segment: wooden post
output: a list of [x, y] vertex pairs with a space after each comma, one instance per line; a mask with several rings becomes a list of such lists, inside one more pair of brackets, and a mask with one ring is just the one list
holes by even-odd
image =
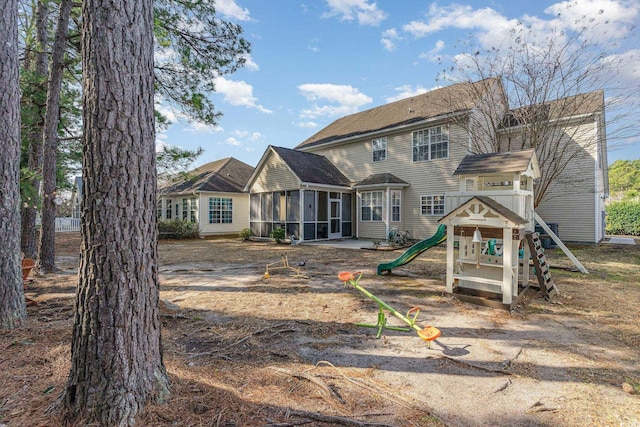
[[[512, 272], [512, 265], [513, 247], [512, 232], [512, 228], [503, 228], [503, 277], [502, 282], [503, 304], [511, 304], [514, 296]], [[517, 296], [517, 288], [515, 293]]]
[[446, 276], [446, 291], [449, 293], [453, 293], [453, 287], [454, 281], [453, 277], [454, 273], [454, 237], [455, 239], [454, 230], [454, 226], [448, 224], [447, 229], [447, 248], [446, 259], [447, 263]]

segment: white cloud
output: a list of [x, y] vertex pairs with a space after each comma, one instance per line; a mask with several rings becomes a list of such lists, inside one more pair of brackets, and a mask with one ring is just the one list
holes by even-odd
[[376, 26], [386, 18], [387, 14], [378, 8], [376, 3], [365, 0], [327, 0], [330, 11], [324, 14], [323, 17], [341, 16], [340, 20], [352, 21], [357, 19], [358, 23], [362, 25], [371, 25]]
[[186, 132], [194, 134], [211, 134], [215, 132], [219, 132], [223, 130], [221, 127], [211, 125], [199, 122], [190, 122], [188, 126], [185, 130]]
[[249, 70], [253, 71], [257, 71], [259, 70], [259, 66], [258, 65], [253, 59], [251, 55], [252, 54], [246, 54], [242, 55], [242, 59], [243, 57], [245, 61], [244, 67]]
[[215, 80], [216, 92], [221, 93], [224, 97], [225, 101], [234, 106], [243, 106], [255, 108], [264, 113], [271, 113], [273, 112], [259, 104], [257, 98], [253, 96], [253, 87], [244, 81], [236, 81], [227, 79], [223, 77], [217, 77]]
[[241, 142], [235, 138], [234, 137], [230, 137], [225, 139], [225, 144], [233, 146], [241, 146]]
[[252, 21], [249, 10], [247, 8], [243, 8], [238, 5], [235, 0], [216, 0], [216, 11], [225, 16], [228, 17], [234, 18], [241, 21]]
[[398, 34], [397, 30], [394, 27], [383, 32], [382, 35], [381, 42], [384, 48], [389, 51], [393, 51], [396, 46], [395, 41], [401, 39]]
[[163, 131], [156, 133], [156, 138], [155, 149], [156, 153], [163, 151], [169, 144], [167, 143], [168, 137], [168, 135]]
[[422, 53], [418, 56], [422, 59], [426, 59], [433, 62], [437, 61], [441, 58], [440, 57], [439, 53], [443, 50], [445, 46], [445, 42], [441, 40], [438, 40], [435, 44], [433, 49], [432, 49], [427, 52]]
[[640, 2], [636, 0], [588, 0], [574, 1], [561, 1], [548, 7], [544, 12], [552, 17], [548, 19], [525, 15], [517, 19], [510, 19], [489, 7], [476, 9], [469, 5], [453, 4], [441, 7], [434, 3], [430, 7], [425, 20], [412, 21], [402, 27], [403, 31], [417, 38], [421, 38], [451, 28], [473, 32], [484, 48], [496, 47], [508, 39], [511, 31], [517, 28], [530, 28], [533, 36], [542, 39], [552, 32], [557, 36], [565, 32], [573, 32], [585, 30], [586, 34], [592, 37], [620, 38], [626, 35], [637, 20], [640, 13]]
[[392, 102], [426, 93], [432, 89], [425, 88], [419, 85], [414, 88], [410, 85], [404, 85], [395, 88], [397, 94], [384, 99], [388, 102]]
[[157, 102], [162, 100], [158, 99], [157, 100], [155, 107], [156, 111], [166, 118], [170, 123], [176, 123], [179, 119], [179, 117], [176, 113], [170, 106], [164, 105], [159, 102]]
[[584, 0], [580, 1], [565, 1], [554, 4], [545, 9], [545, 13], [555, 16], [555, 20], [560, 23], [560, 27], [580, 31], [585, 25], [588, 31], [592, 36], [606, 34], [610, 37], [621, 38], [627, 34], [630, 26], [636, 25], [640, 8], [640, 4], [634, 0], [629, 1], [611, 0]]
[[479, 33], [477, 35], [484, 46], [491, 46], [492, 44], [505, 39], [511, 28], [513, 28], [518, 24], [518, 20], [510, 20], [490, 8], [475, 9], [468, 5], [452, 4], [448, 6], [441, 7], [434, 3], [430, 6], [426, 21], [413, 21], [403, 26], [403, 30], [417, 38], [421, 38], [448, 28], [454, 28], [468, 30], [475, 30]]
[[[358, 90], [349, 85], [323, 84], [314, 84], [310, 83], [298, 86], [299, 91], [306, 99], [312, 103], [311, 107], [307, 109], [303, 109], [300, 114], [300, 118], [313, 119], [323, 117], [332, 117], [348, 115], [357, 112], [361, 106], [371, 103], [372, 99]], [[318, 104], [322, 101], [322, 105]]]
[[234, 136], [242, 139], [246, 139], [253, 142], [261, 140], [264, 138], [264, 135], [259, 132], [251, 132], [244, 130], [235, 130], [229, 133]]
[[317, 38], [312, 38], [308, 46], [308, 49], [313, 52], [317, 52], [320, 50], [318, 46], [316, 45], [319, 43], [319, 39]]
[[304, 128], [314, 128], [318, 127], [318, 124], [315, 122], [311, 121], [308, 121], [304, 122], [299, 122], [295, 124], [297, 127]]

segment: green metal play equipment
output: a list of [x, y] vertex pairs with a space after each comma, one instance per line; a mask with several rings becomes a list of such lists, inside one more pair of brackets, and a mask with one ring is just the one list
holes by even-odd
[[[415, 322], [421, 310], [417, 307], [413, 308], [407, 312], [406, 316], [402, 314], [374, 295], [360, 285], [359, 282], [362, 277], [362, 272], [340, 272], [338, 277], [346, 287], [348, 283], [365, 295], [377, 303], [379, 307], [378, 320], [376, 324], [357, 323], [356, 325], [362, 327], [377, 328], [377, 332], [376, 339], [380, 338], [384, 329], [409, 332], [413, 329], [417, 331], [418, 336], [427, 342], [429, 348], [431, 342], [441, 335], [441, 331], [435, 327], [431, 326], [426, 326], [421, 329]], [[409, 327], [399, 327], [387, 325], [387, 319], [385, 311], [386, 310], [409, 325]]]
[[406, 264], [414, 260], [419, 255], [431, 247], [438, 245], [446, 240], [446, 226], [441, 224], [434, 235], [427, 239], [418, 242], [412, 246], [397, 259], [388, 263], [382, 263], [377, 266], [377, 274], [381, 275], [384, 271], [391, 272], [392, 269]]

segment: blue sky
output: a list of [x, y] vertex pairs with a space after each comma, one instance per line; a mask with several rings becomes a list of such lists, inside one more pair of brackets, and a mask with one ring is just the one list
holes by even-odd
[[[244, 68], [237, 73], [216, 78], [216, 92], [210, 96], [223, 116], [216, 127], [186, 122], [179, 113], [165, 107], [161, 109], [173, 123], [168, 129], [158, 134], [158, 145], [168, 144], [190, 149], [202, 147], [205, 153], [197, 160], [197, 165], [232, 156], [255, 167], [268, 144], [292, 148], [337, 118], [436, 88], [436, 78], [444, 66], [436, 58], [449, 58], [461, 52], [455, 42], [470, 39], [484, 47], [498, 43], [518, 21], [543, 31], [554, 26], [569, 30], [584, 16], [593, 17], [622, 37], [640, 23], [640, 0], [516, 1], [509, 0], [495, 1], [439, 2], [411, 0], [295, 0], [216, 0], [218, 15], [243, 26], [245, 37], [252, 43], [252, 51]], [[616, 140], [609, 149], [609, 160], [640, 158], [640, 139]], [[636, 87], [640, 78], [640, 46], [621, 43], [620, 53], [628, 58], [627, 76]]]

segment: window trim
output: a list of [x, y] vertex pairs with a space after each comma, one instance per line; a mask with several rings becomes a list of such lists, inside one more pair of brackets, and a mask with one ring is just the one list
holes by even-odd
[[[445, 209], [445, 194], [432, 194], [428, 195], [420, 195], [420, 214], [423, 216], [437, 216], [444, 215]], [[441, 203], [435, 204], [436, 197], [441, 199]], [[441, 213], [440, 210], [436, 211], [436, 207], [441, 207]], [[424, 212], [428, 210], [431, 212]], [[428, 201], [430, 198], [430, 202]]]
[[[387, 160], [387, 138], [386, 136], [384, 137], [376, 138], [371, 141], [372, 158], [372, 162], [382, 162]], [[383, 152], [385, 157], [376, 159], [376, 153], [378, 152]], [[377, 148], [375, 147], [376, 143], [384, 143], [384, 148]]]
[[[398, 190], [392, 189], [390, 192], [390, 222], [402, 222], [402, 190]], [[394, 208], [398, 207], [398, 213], [396, 220], [394, 214]], [[397, 205], [393, 203], [397, 201]], [[397, 194], [397, 199], [396, 197]]]
[[[229, 197], [223, 197], [213, 196], [208, 198], [208, 204], [209, 208], [208, 213], [208, 224], [233, 224], [233, 198]], [[214, 212], [218, 211], [220, 213], [218, 217], [220, 221], [214, 221], [215, 217]], [[216, 200], [219, 202], [217, 210], [216, 208]], [[229, 214], [225, 215], [228, 211]], [[228, 218], [224, 217], [228, 215]], [[223, 203], [226, 201], [228, 203]], [[228, 219], [228, 221], [224, 220]]]
[[[439, 125], [417, 130], [412, 132], [412, 162], [419, 162], [436, 160], [441, 159], [449, 159], [449, 132], [444, 125]], [[432, 153], [436, 146], [445, 144], [446, 142], [446, 155], [441, 157], [433, 157]], [[416, 148], [426, 148], [426, 158], [416, 159]], [[431, 137], [435, 136], [435, 130], [439, 130], [438, 135], [444, 137], [439, 141], [433, 141]], [[423, 134], [422, 141], [419, 140], [419, 134]], [[446, 141], [443, 139], [446, 135]]]
[[[384, 202], [384, 191], [380, 190], [376, 190], [374, 191], [360, 192], [360, 220], [363, 222], [383, 222]], [[369, 219], [364, 219], [364, 211], [365, 207], [369, 209]], [[379, 219], [374, 218], [375, 208], [379, 208]], [[372, 196], [376, 194], [380, 196], [379, 204], [374, 205], [373, 202], [377, 202], [376, 197]], [[365, 198], [370, 199], [366, 201], [367, 204], [365, 205]]]

